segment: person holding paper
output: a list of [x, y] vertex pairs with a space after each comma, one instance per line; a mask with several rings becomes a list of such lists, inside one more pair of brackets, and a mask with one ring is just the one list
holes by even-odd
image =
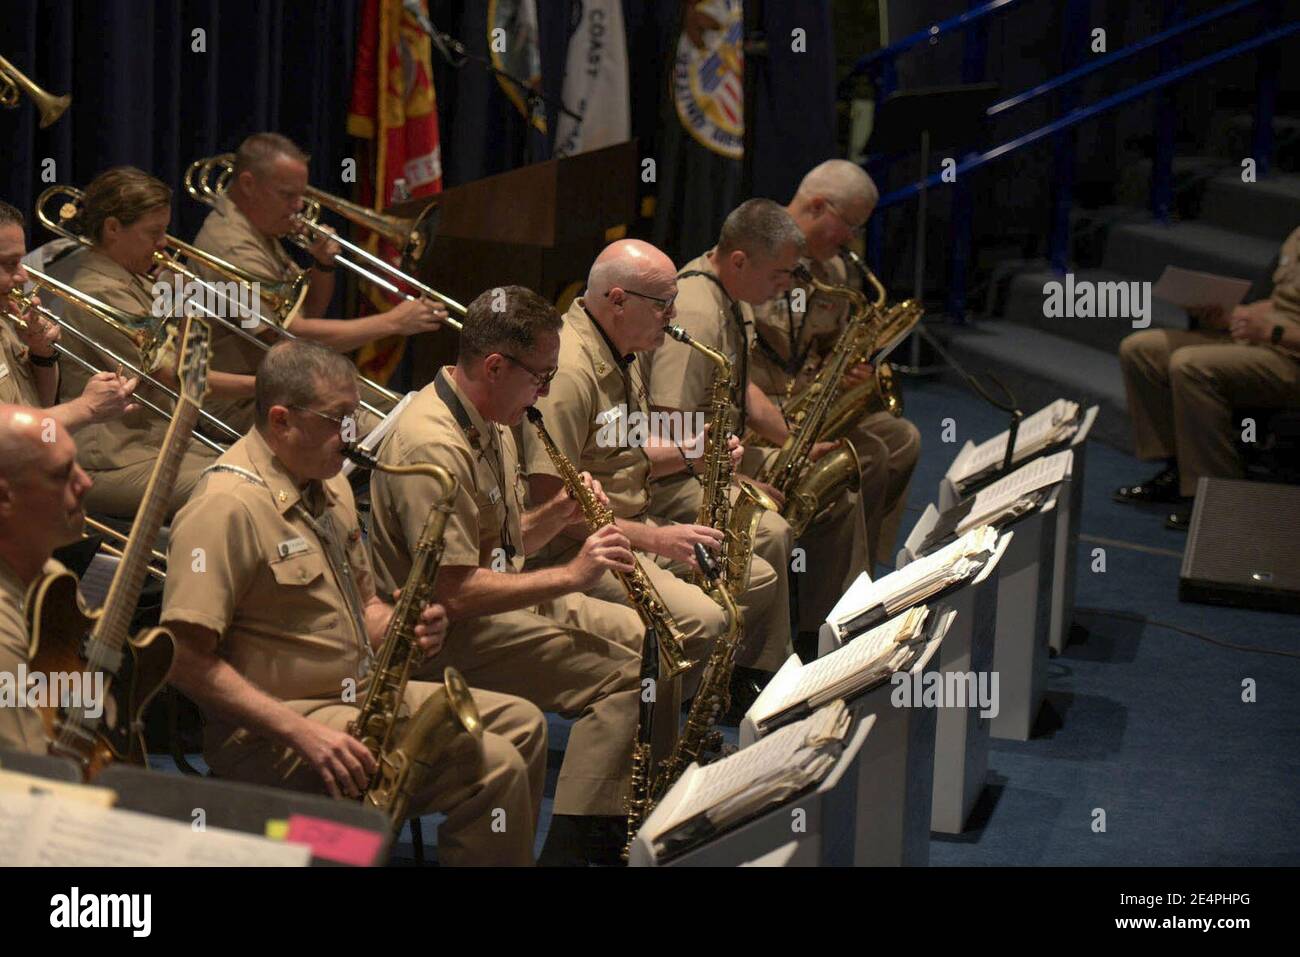
[[[793, 380], [795, 393], [807, 386], [826, 361], [849, 316], [847, 301], [810, 289], [797, 299], [791, 289], [754, 308], [755, 342], [750, 365], [753, 382], [774, 402], [780, 404]], [[821, 282], [862, 288], [860, 274], [841, 256], [841, 249], [861, 234], [878, 201], [878, 190], [868, 174], [854, 162], [832, 158], [809, 170], [786, 208], [804, 236], [805, 265]], [[886, 461], [888, 480], [884, 497], [863, 501], [873, 564], [892, 563], [893, 549], [907, 498], [907, 490], [920, 453], [920, 433], [910, 421], [883, 410], [865, 415], [848, 435], [864, 464]], [[847, 372], [845, 389], [864, 383], [875, 374], [870, 364], [862, 364]]]
[[[347, 358], [316, 344], [295, 340], [272, 347], [257, 370], [257, 423], [205, 475], [172, 525], [161, 623], [173, 632], [177, 646], [170, 682], [197, 703], [205, 714], [204, 758], [218, 777], [357, 799], [363, 794], [377, 765], [368, 748], [346, 730], [357, 713], [394, 609], [379, 597], [348, 481], [339, 475], [343, 460], [342, 422], [356, 413], [358, 398], [355, 369]], [[441, 811], [448, 816], [439, 829], [439, 862], [451, 865], [527, 865], [533, 863], [533, 841], [545, 775], [546, 724], [538, 709], [520, 697], [473, 689], [484, 732], [478, 752], [442, 765], [435, 784], [412, 800], [411, 814]], [[443, 647], [448, 627], [447, 611], [441, 604], [427, 604], [413, 633], [428, 660]], [[404, 703], [412, 714], [438, 689], [434, 683], [412, 680], [404, 688]]]
[[1190, 520], [1190, 503], [1199, 477], [1240, 478], [1244, 471], [1233, 441], [1241, 426], [1232, 416], [1240, 406], [1300, 407], [1300, 227], [1282, 243], [1270, 297], [1235, 308], [1228, 316], [1216, 309], [1192, 311], [1203, 328], [1192, 331], [1149, 329], [1131, 334], [1121, 342], [1119, 357], [1125, 381], [1137, 455], [1144, 460], [1164, 460], [1164, 469], [1143, 483], [1119, 488], [1114, 495], [1118, 501], [1165, 503], [1178, 506], [1165, 523], [1171, 528], [1186, 529]]
[[[93, 482], [76, 462], [76, 445], [66, 429], [45, 411], [16, 405], [0, 405], [0, 681], [10, 686], [10, 696], [20, 691], [19, 671], [29, 663], [32, 638], [26, 624], [25, 601], [28, 588], [42, 576], [66, 570], [51, 557], [55, 549], [80, 540], [85, 516], [84, 499]], [[13, 699], [0, 706], [0, 745], [35, 754], [45, 754], [48, 748], [42, 718], [24, 702]]]

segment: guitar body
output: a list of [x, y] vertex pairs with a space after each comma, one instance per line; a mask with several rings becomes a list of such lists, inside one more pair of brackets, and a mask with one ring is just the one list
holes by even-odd
[[[88, 728], [74, 735], [67, 733], [66, 712], [53, 701], [40, 710], [52, 754], [71, 757], [80, 763], [85, 781], [93, 780], [104, 767], [115, 760], [144, 765], [143, 710], [163, 686], [175, 653], [174, 637], [164, 628], [151, 628], [125, 641], [119, 668], [104, 673], [104, 714], [92, 732]], [[86, 645], [100, 620], [100, 612], [86, 610], [78, 592], [78, 580], [68, 571], [40, 578], [30, 587], [27, 598], [27, 624], [32, 638], [30, 671], [51, 675], [55, 673], [84, 673], [92, 670], [87, 662]]]

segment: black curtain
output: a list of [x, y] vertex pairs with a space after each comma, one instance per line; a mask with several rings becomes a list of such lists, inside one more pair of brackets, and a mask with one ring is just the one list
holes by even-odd
[[[192, 160], [233, 148], [249, 133], [274, 129], [292, 138], [312, 154], [311, 182], [334, 192], [351, 193], [340, 181], [343, 160], [353, 155], [346, 124], [360, 3], [355, 0], [44, 0], [0, 1], [0, 53], [50, 93], [72, 93], [72, 106], [54, 126], [39, 132], [36, 113], [24, 95], [21, 109], [0, 111], [0, 140], [8, 149], [0, 175], [0, 196], [30, 215], [37, 195], [50, 184], [41, 179], [52, 158], [54, 182], [82, 186], [104, 168], [122, 164], [137, 165], [177, 189], [171, 231], [185, 239], [194, 236], [207, 210], [179, 189], [184, 169]], [[51, 238], [38, 226], [32, 230], [33, 246]]]

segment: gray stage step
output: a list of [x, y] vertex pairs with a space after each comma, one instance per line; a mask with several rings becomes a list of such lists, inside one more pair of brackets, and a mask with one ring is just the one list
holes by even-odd
[[1205, 224], [1230, 230], [1272, 242], [1276, 248], [1291, 231], [1300, 226], [1300, 176], [1284, 174], [1270, 176], [1253, 183], [1244, 183], [1238, 173], [1217, 177], [1209, 184], [1201, 209], [1200, 220]]
[[1129, 223], [1115, 226], [1107, 237], [1103, 268], [1142, 280], [1157, 281], [1167, 264], [1256, 281], [1249, 298], [1262, 297], [1271, 287], [1269, 271], [1278, 251], [1278, 242], [1245, 235], [1199, 222], [1177, 222], [1167, 225], [1149, 221], [1143, 223]]
[[[1134, 331], [1131, 321], [1120, 318], [1074, 318], [1046, 316], [1044, 286], [1053, 281], [1065, 284], [1065, 278], [1045, 265], [1022, 270], [1009, 279], [1002, 317], [1010, 321], [1081, 343], [1114, 355], [1122, 338]], [[1187, 318], [1183, 309], [1157, 299], [1151, 299], [1151, 327], [1187, 329]], [[1074, 283], [1086, 282], [1097, 283], [1128, 282], [1132, 277], [1103, 269], [1074, 269]]]
[[1117, 357], [1112, 353], [1018, 323], [989, 320], [965, 326], [946, 326], [938, 324], [929, 327], [948, 341], [957, 359], [997, 397], [1001, 393], [979, 374], [992, 371], [1013, 393], [1020, 408], [1028, 414], [1060, 396], [1101, 407], [1093, 435], [1110, 445], [1128, 450], [1132, 448], [1123, 383]]

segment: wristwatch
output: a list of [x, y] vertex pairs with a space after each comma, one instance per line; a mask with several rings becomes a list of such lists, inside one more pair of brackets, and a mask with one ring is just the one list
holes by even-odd
[[1271, 331], [1270, 340], [1273, 345], [1279, 345], [1283, 337], [1285, 331], [1283, 325], [1279, 324], [1275, 324]]

